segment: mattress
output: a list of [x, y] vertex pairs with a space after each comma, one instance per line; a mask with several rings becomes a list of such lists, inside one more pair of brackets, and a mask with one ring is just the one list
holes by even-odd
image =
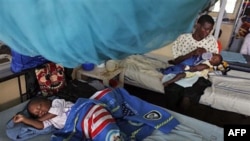
[[228, 62], [230, 69], [235, 70], [243, 71], [246, 72], [250, 72], [250, 56], [248, 55], [246, 55], [235, 52], [226, 51], [222, 51], [221, 53], [224, 60]]
[[209, 77], [212, 83], [212, 87], [209, 87], [205, 89], [204, 93], [201, 97], [199, 103], [210, 106], [217, 109], [222, 110], [238, 113], [244, 115], [250, 116], [250, 108], [249, 110], [250, 104], [250, 79], [237, 76], [227, 75], [229, 76], [215, 75]]
[[[182, 127], [186, 127], [184, 128], [188, 131], [185, 132], [194, 133], [195, 136], [200, 136], [200, 139], [201, 137], [203, 141], [221, 141], [224, 139], [223, 135], [223, 128], [192, 118], [166, 109], [169, 112], [178, 120], [180, 121]], [[0, 124], [0, 140], [3, 141], [10, 141], [5, 132], [6, 129], [5, 128], [6, 123], [18, 112], [22, 110], [24, 108], [28, 101], [27, 101], [4, 111], [0, 112], [1, 121]], [[45, 135], [40, 135], [33, 138], [28, 141], [45, 141], [50, 140], [50, 138], [51, 134], [47, 134]], [[151, 139], [154, 139], [150, 141], [156, 141], [159, 139], [159, 135], [158, 137], [152, 136]]]
[[237, 70], [231, 70], [227, 72], [227, 76], [237, 77], [241, 78], [250, 79], [250, 72], [241, 71]]

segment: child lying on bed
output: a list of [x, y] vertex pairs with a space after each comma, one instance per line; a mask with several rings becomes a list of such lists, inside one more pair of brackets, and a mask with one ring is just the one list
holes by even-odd
[[66, 101], [63, 99], [58, 99], [50, 100], [46, 98], [40, 97], [38, 97], [33, 99], [28, 103], [27, 108], [28, 112], [35, 118], [30, 118], [23, 116], [25, 115], [19, 114], [15, 115], [13, 119], [14, 123], [19, 123], [21, 122], [34, 127], [35, 128], [40, 129], [44, 129], [52, 125], [56, 128], [58, 129], [62, 129], [67, 119], [68, 113], [70, 112], [71, 108], [74, 104], [72, 102]]
[[[58, 99], [50, 100], [46, 98], [40, 97], [36, 97], [38, 98], [31, 99], [27, 106], [27, 110], [33, 118], [27, 117], [22, 114], [18, 114], [13, 117], [13, 122], [17, 124], [19, 123], [23, 123], [28, 126], [23, 126], [21, 130], [18, 125], [16, 129], [15, 126], [8, 128], [7, 133], [10, 138], [16, 140], [25, 140], [38, 135], [52, 133], [52, 132], [56, 133], [52, 136], [51, 140], [62, 140], [60, 135], [64, 133], [60, 132], [65, 130], [73, 132], [74, 129], [71, 130], [70, 128], [74, 128], [75, 122], [77, 119], [77, 123], [83, 119], [83, 121], [88, 121], [88, 120], [92, 123], [90, 124], [84, 122], [80, 123], [83, 128], [91, 129], [91, 131], [86, 131], [84, 135], [81, 135], [81, 139], [85, 137], [92, 140], [99, 140], [103, 137], [109, 133], [103, 131], [104, 130], [108, 131], [111, 129], [115, 129], [119, 131], [114, 119], [108, 111], [101, 105], [96, 105], [98, 104], [93, 105], [94, 102], [88, 99], [83, 99], [79, 100], [79, 104], [75, 103], [70, 102], [63, 99]], [[119, 141], [119, 132], [115, 132], [111, 136], [113, 139], [109, 141]], [[76, 108], [86, 114], [86, 118], [83, 113], [83, 115], [71, 115], [77, 112]], [[97, 136], [102, 129], [101, 137]], [[69, 121], [74, 123], [66, 124], [68, 119]], [[50, 130], [54, 128], [58, 129], [60, 130]], [[29, 126], [35, 128], [29, 128]], [[20, 132], [18, 133], [12, 133], [14, 132]], [[25, 135], [19, 135], [21, 134], [27, 134]], [[79, 141], [79, 138], [75, 139]], [[76, 119], [71, 119], [75, 117]], [[27, 129], [25, 131], [22, 129]], [[89, 105], [91, 102], [91, 106]], [[13, 128], [14, 130], [10, 130]], [[82, 104], [81, 106], [78, 105]]]
[[[90, 99], [80, 98], [74, 104], [71, 108], [64, 126], [63, 128], [53, 133], [51, 140], [56, 141], [67, 139], [68, 140], [88, 140], [97, 141], [104, 140], [108, 141], [129, 140], [143, 140], [152, 141], [157, 135], [157, 140], [176, 140], [201, 141], [202, 137], [197, 134], [192, 130], [189, 130], [189, 128], [179, 124], [178, 120], [164, 109], [149, 103], [129, 94], [124, 88], [117, 88], [115, 89], [106, 89], [96, 92]], [[35, 102], [40, 104], [31, 105], [31, 107], [41, 109], [40, 107], [46, 107], [47, 110], [38, 112], [33, 112], [33, 114], [43, 117], [42, 115], [46, 115], [45, 111], [49, 112], [49, 109], [51, 102], [45, 100], [44, 103], [40, 102]], [[18, 121], [24, 117], [18, 116], [13, 119]], [[27, 108], [32, 112], [31, 108]]]
[[222, 63], [223, 59], [221, 55], [219, 54], [218, 54], [207, 52], [206, 52], [204, 48], [202, 55], [195, 55], [185, 60], [180, 63], [173, 66], [167, 67], [167, 68], [162, 70], [163, 74], [176, 74], [173, 78], [163, 83], [164, 86], [168, 86], [168, 85], [177, 81], [183, 78], [187, 77], [191, 77], [195, 75], [201, 76], [205, 78], [209, 77], [208, 76], [208, 72], [214, 68], [214, 66], [218, 66]]
[[[138, 99], [136, 103], [129, 103], [127, 99], [131, 102], [131, 98], [136, 101], [135, 97], [130, 97], [128, 93], [123, 89], [107, 89], [97, 92], [91, 99], [79, 98], [75, 103], [67, 102], [62, 99], [56, 99], [52, 101], [44, 98], [35, 98], [30, 101], [27, 106], [28, 111], [37, 118], [35, 119], [27, 118], [20, 114], [16, 115], [13, 119], [16, 124], [21, 122], [39, 129], [43, 129], [51, 125], [52, 125], [61, 130], [54, 133], [51, 140], [64, 140], [67, 135], [72, 140], [89, 139], [94, 141], [105, 140], [110, 141], [127, 140], [132, 136], [137, 139], [141, 140], [151, 134], [155, 129], [158, 129], [163, 132], [168, 133], [180, 123], [175, 118], [163, 109], [145, 102]], [[137, 110], [141, 105], [144, 109]], [[126, 136], [120, 134], [121, 130]], [[131, 123], [137, 124], [135, 126]], [[153, 126], [158, 126], [157, 128]]]

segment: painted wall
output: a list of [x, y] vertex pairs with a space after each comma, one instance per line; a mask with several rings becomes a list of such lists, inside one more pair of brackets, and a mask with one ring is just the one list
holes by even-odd
[[[17, 78], [13, 78], [15, 79], [11, 79], [7, 81], [0, 83], [0, 92], [1, 90], [0, 95], [1, 95], [0, 102], [0, 111], [18, 104], [19, 103], [20, 103], [19, 91], [18, 86], [18, 82]], [[21, 76], [22, 91], [24, 92], [26, 91], [25, 89], [24, 76]]]

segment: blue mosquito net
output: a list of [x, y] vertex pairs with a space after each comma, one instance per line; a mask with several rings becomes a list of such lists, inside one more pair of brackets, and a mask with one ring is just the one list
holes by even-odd
[[75, 67], [85, 62], [91, 62], [97, 64], [101, 63], [109, 59], [121, 59], [132, 54], [143, 54], [162, 47], [170, 43], [174, 40], [181, 34], [187, 32], [191, 32], [196, 18], [200, 12], [210, 5], [210, 0], [0, 0], [0, 40], [17, 52], [26, 55], [32, 56], [41, 55], [47, 59], [71, 68]]

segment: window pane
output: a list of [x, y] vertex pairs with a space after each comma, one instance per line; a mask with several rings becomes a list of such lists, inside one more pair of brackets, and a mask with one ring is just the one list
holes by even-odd
[[[236, 3], [237, 0], [227, 0], [226, 8], [225, 8], [227, 13], [233, 13], [234, 11], [234, 10]], [[220, 0], [218, 0], [215, 4], [214, 8], [213, 8], [212, 12], [219, 12], [220, 8]]]

